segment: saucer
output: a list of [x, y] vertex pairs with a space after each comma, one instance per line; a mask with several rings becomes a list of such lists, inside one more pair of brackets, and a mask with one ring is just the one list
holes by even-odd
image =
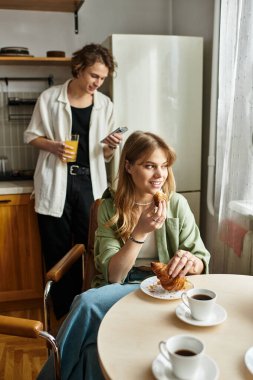
[[251, 374], [253, 374], [253, 346], [249, 348], [245, 354], [244, 361], [245, 359], [245, 363], [247, 367]]
[[[217, 380], [219, 375], [219, 370], [214, 360], [207, 356], [208, 355], [203, 355], [201, 360], [201, 364], [199, 369], [194, 377], [188, 380]], [[152, 364], [152, 370], [154, 377], [158, 380], [179, 380], [172, 372], [171, 366], [169, 362], [161, 355], [163, 354], [159, 354], [154, 360]]]
[[211, 315], [207, 320], [201, 321], [197, 320], [192, 317], [190, 312], [186, 305], [184, 303], [180, 303], [177, 307], [176, 310], [176, 314], [179, 319], [189, 324], [196, 326], [212, 326], [220, 324], [225, 321], [227, 317], [227, 313], [225, 309], [221, 306], [217, 304], [215, 304], [213, 313]]

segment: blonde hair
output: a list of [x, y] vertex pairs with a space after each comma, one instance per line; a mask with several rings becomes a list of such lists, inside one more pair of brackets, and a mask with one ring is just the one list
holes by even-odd
[[116, 233], [125, 240], [129, 237], [137, 222], [137, 211], [138, 209], [135, 204], [135, 186], [133, 182], [132, 177], [127, 171], [125, 167], [126, 160], [131, 164], [134, 164], [138, 159], [143, 159], [143, 163], [156, 149], [162, 149], [165, 153], [167, 157], [168, 169], [168, 175], [162, 189], [169, 197], [176, 188], [174, 175], [171, 167], [176, 159], [176, 155], [173, 149], [161, 138], [153, 133], [147, 132], [136, 131], [129, 136], [124, 145], [121, 155], [117, 179], [118, 183], [115, 193], [115, 202], [116, 214], [107, 222], [108, 226], [117, 225], [118, 227]]

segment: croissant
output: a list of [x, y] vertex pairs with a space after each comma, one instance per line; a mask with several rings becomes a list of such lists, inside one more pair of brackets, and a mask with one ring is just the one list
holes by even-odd
[[169, 265], [167, 264], [162, 263], [158, 262], [151, 262], [151, 267], [152, 271], [156, 274], [157, 278], [160, 280], [161, 286], [165, 289], [169, 291], [178, 291], [184, 289], [186, 281], [187, 280], [183, 277], [179, 277], [171, 278], [169, 274], [168, 273]]
[[161, 191], [159, 191], [155, 193], [153, 197], [156, 208], [157, 207], [159, 206], [159, 202], [163, 200], [167, 201], [168, 199], [167, 195]]

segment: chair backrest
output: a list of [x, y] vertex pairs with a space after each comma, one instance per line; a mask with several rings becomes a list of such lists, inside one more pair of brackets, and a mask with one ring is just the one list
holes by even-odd
[[89, 229], [88, 242], [86, 252], [84, 255], [84, 272], [83, 291], [85, 291], [91, 288], [91, 284], [94, 277], [97, 273], [94, 262], [94, 250], [95, 232], [97, 228], [98, 224], [97, 219], [98, 208], [100, 204], [103, 201], [100, 199], [96, 199], [91, 206], [90, 210]]

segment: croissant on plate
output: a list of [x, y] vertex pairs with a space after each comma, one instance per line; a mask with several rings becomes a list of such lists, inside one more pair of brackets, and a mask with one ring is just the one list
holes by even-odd
[[160, 280], [161, 286], [165, 289], [169, 291], [178, 291], [184, 289], [186, 282], [186, 278], [184, 277], [179, 277], [171, 278], [168, 272], [169, 270], [169, 266], [170, 265], [159, 262], [151, 262], [151, 267], [152, 271], [156, 274], [157, 278]]

